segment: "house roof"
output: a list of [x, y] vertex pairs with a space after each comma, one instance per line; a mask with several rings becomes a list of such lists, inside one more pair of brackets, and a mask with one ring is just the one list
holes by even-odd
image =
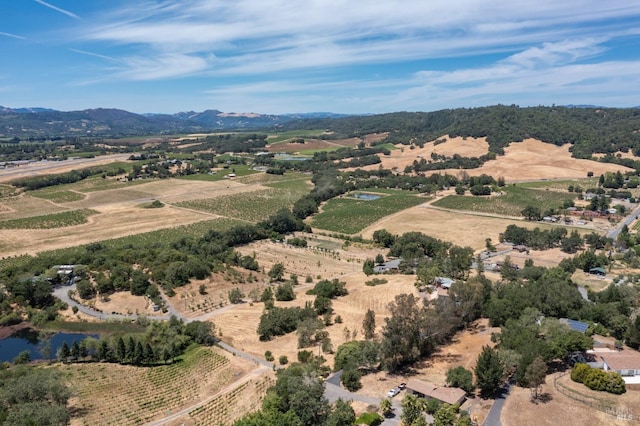
[[407, 383], [407, 389], [424, 395], [427, 397], [439, 400], [439, 401], [453, 405], [462, 401], [466, 395], [465, 391], [459, 388], [451, 387], [443, 387], [437, 386], [431, 383], [422, 381], [417, 379], [410, 379]]
[[435, 280], [441, 287], [446, 288], [450, 288], [453, 283], [455, 282], [453, 279], [444, 277], [436, 277]]
[[606, 274], [606, 270], [602, 267], [597, 267], [589, 269], [589, 273], [597, 273]]
[[599, 354], [600, 358], [613, 370], [640, 370], [640, 352], [633, 350], [623, 350], [618, 352], [602, 353]]
[[583, 333], [585, 333], [589, 325], [586, 323], [579, 321], [565, 318], [561, 318], [560, 321], [566, 324], [573, 330]]

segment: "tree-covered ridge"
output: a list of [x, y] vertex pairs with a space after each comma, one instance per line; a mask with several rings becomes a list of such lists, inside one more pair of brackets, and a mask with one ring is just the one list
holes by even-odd
[[423, 143], [434, 140], [444, 135], [467, 137], [486, 137], [492, 153], [502, 154], [504, 147], [527, 138], [533, 138], [556, 145], [573, 144], [573, 156], [577, 158], [590, 158], [592, 153], [611, 153], [633, 151], [636, 155], [640, 154], [640, 109], [544, 107], [525, 107], [497, 105], [488, 107], [448, 109], [432, 112], [401, 112], [368, 116], [349, 117], [330, 120], [310, 120], [288, 123], [286, 128], [325, 128], [333, 132], [331, 138], [356, 137], [372, 133], [391, 132], [381, 143]]

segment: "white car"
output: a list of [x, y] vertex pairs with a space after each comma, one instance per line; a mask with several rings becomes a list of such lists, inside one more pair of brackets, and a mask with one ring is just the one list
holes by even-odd
[[396, 388], [392, 388], [388, 393], [387, 395], [389, 398], [393, 398], [395, 396], [400, 393], [400, 389]]

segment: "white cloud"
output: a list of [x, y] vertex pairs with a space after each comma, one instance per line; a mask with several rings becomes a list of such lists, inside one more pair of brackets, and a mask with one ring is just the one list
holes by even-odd
[[7, 37], [23, 40], [26, 40], [26, 38], [22, 36], [13, 34], [12, 33], [0, 32], [0, 35]]
[[115, 72], [116, 77], [138, 81], [143, 80], [152, 80], [170, 78], [174, 78], [180, 76], [190, 75], [207, 68], [208, 61], [200, 57], [186, 55], [172, 54], [168, 54], [163, 56], [153, 57], [131, 57], [123, 59], [126, 64], [125, 68], [118, 68]]
[[61, 8], [55, 6], [42, 0], [34, 0], [35, 2], [40, 4], [46, 7], [63, 14], [75, 19], [80, 20], [81, 18], [77, 15], [71, 12]]

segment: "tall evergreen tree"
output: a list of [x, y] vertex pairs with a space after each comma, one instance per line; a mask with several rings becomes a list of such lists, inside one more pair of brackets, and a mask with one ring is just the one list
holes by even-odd
[[500, 360], [496, 350], [488, 346], [484, 346], [482, 351], [478, 358], [476, 366], [474, 371], [476, 376], [477, 384], [481, 391], [481, 394], [486, 397], [491, 397], [495, 396], [500, 388], [503, 381], [504, 372], [504, 368]]

